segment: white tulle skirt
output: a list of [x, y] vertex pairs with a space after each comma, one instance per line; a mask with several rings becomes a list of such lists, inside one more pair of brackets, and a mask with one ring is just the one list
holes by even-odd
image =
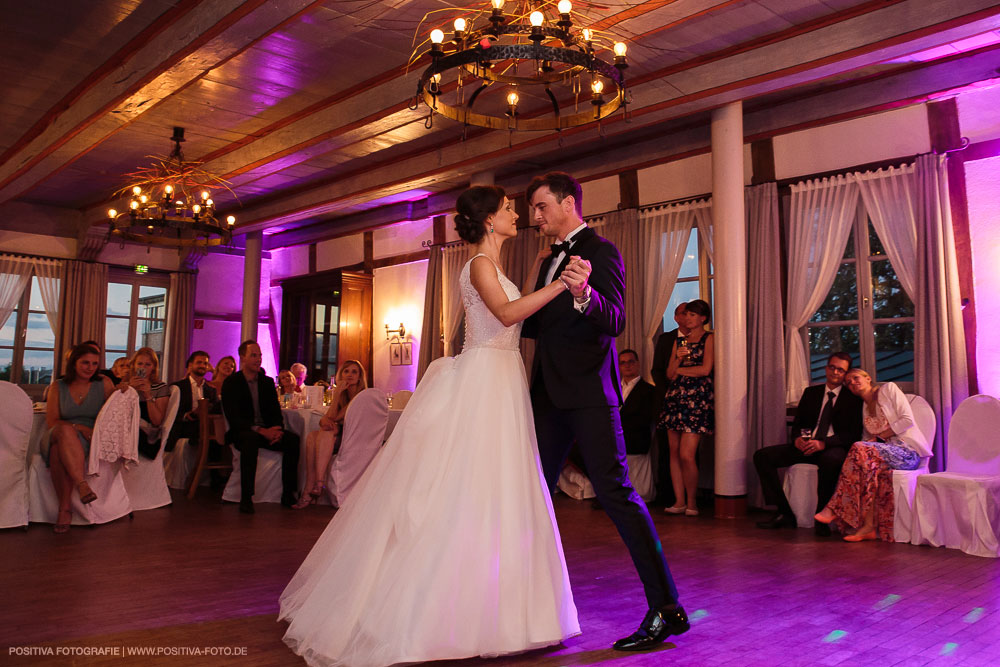
[[473, 347], [455, 358], [439, 359], [431, 365], [408, 404], [393, 433], [340, 510], [336, 514], [280, 597], [280, 617], [290, 622], [283, 640], [310, 664], [357, 667], [514, 653], [554, 644], [580, 632], [551, 501], [542, 479], [523, 364], [517, 351]]

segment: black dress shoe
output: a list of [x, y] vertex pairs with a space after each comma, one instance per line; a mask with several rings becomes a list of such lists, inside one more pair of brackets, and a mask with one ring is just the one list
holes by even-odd
[[642, 623], [637, 631], [631, 635], [615, 642], [612, 649], [623, 651], [640, 651], [652, 649], [663, 642], [666, 638], [672, 635], [679, 635], [689, 630], [690, 626], [686, 612], [679, 604], [674, 607], [648, 611]]
[[823, 537], [831, 537], [831, 529], [830, 525], [819, 522], [814, 523], [814, 532], [816, 536]]
[[246, 500], [241, 500], [239, 504], [239, 512], [247, 514], [254, 514], [255, 512], [254, 506], [252, 501]]
[[764, 529], [777, 529], [785, 527], [789, 527], [793, 528], [797, 527], [797, 523], [796, 518], [792, 515], [781, 513], [777, 513], [770, 519], [756, 522], [756, 527]]

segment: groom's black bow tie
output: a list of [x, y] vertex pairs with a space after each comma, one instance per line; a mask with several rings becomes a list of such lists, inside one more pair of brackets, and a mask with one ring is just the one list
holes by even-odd
[[569, 241], [564, 241], [560, 243], [554, 243], [550, 245], [551, 251], [553, 257], [557, 256], [561, 253], [569, 253], [571, 242]]

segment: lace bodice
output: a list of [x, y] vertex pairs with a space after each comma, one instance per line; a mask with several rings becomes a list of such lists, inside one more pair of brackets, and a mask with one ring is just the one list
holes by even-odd
[[[474, 255], [463, 267], [459, 277], [459, 284], [466, 316], [464, 348], [485, 347], [518, 350], [519, 344], [521, 323], [506, 328], [490, 311], [471, 282], [470, 269], [472, 260], [481, 255]], [[500, 284], [511, 301], [521, 296], [517, 287], [497, 268], [497, 274]]]
[[874, 416], [870, 415], [866, 409], [863, 416], [863, 421], [864, 429], [872, 436], [876, 436], [889, 428], [889, 423], [880, 406], [876, 405], [876, 412]]

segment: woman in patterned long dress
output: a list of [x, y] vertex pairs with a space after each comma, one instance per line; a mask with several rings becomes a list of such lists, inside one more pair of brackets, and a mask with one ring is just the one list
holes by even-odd
[[501, 242], [516, 235], [516, 215], [500, 187], [477, 186], [458, 197], [456, 223], [461, 238], [475, 245], [476, 253], [460, 272], [459, 284], [466, 313], [466, 342], [460, 356], [435, 360], [426, 371], [393, 432], [280, 597], [280, 618], [290, 621], [284, 641], [311, 665], [362, 667], [512, 653], [553, 644], [580, 632], [549, 494], [542, 479], [526, 377], [519, 350], [520, 322], [569, 286], [578, 286], [580, 266], [523, 298], [498, 267]]
[[665, 397], [658, 427], [667, 430], [669, 449], [671, 480], [676, 500], [673, 506], [665, 508], [665, 513], [698, 516], [696, 497], [698, 477], [696, 454], [701, 435], [712, 433], [714, 429], [714, 392], [713, 383], [714, 337], [705, 329], [711, 314], [710, 306], [704, 301], [699, 299], [687, 303], [680, 320], [689, 333], [675, 341], [666, 374], [671, 383]]
[[913, 470], [919, 467], [922, 457], [929, 457], [932, 453], [925, 437], [915, 423], [910, 405], [904, 394], [894, 383], [874, 384], [869, 374], [860, 368], [853, 368], [845, 376], [845, 386], [864, 400], [863, 427], [863, 440], [853, 444], [843, 465], [835, 493], [827, 505], [814, 519], [823, 523], [833, 523], [843, 532], [854, 531], [844, 537], [844, 541], [855, 542], [878, 539], [893, 542], [894, 498], [892, 479], [892, 470]]

